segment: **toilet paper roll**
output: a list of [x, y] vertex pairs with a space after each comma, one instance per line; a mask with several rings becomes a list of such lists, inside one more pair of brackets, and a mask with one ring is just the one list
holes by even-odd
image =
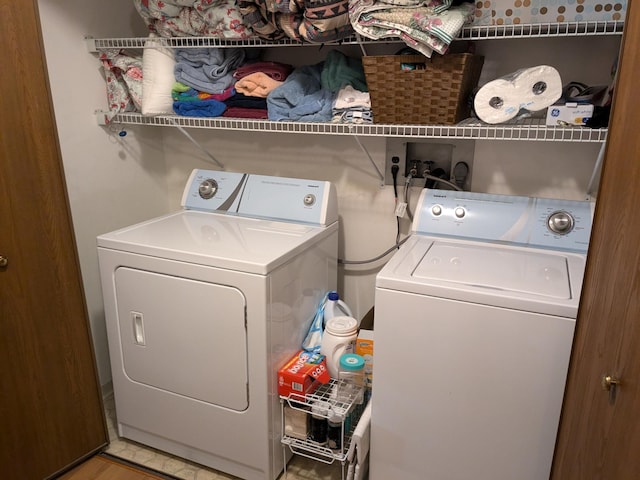
[[506, 78], [500, 78], [487, 83], [479, 89], [474, 98], [474, 110], [477, 117], [484, 122], [491, 124], [496, 124], [506, 122], [516, 117], [520, 109], [520, 99], [513, 82]]
[[516, 117], [521, 109], [533, 112], [541, 110], [555, 103], [562, 96], [562, 82], [559, 74], [555, 68], [545, 65], [538, 66], [522, 69], [487, 83], [479, 89], [474, 98], [474, 110], [479, 119], [487, 123], [494, 124], [506, 122]]
[[517, 96], [521, 99], [520, 108], [533, 112], [542, 110], [552, 105], [561, 98], [563, 89], [562, 81], [559, 72], [553, 67], [544, 65], [519, 70], [513, 81]]

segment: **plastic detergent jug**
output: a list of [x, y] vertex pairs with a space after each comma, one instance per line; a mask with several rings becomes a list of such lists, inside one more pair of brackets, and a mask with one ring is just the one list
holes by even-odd
[[344, 316], [353, 317], [352, 311], [344, 301], [340, 300], [339, 295], [336, 291], [330, 291], [327, 296], [327, 300], [324, 306], [323, 321], [323, 325], [326, 327], [328, 320], [332, 318], [340, 316]]
[[336, 379], [338, 378], [340, 357], [346, 353], [353, 353], [355, 343], [357, 336], [358, 326], [358, 322], [355, 318], [347, 316], [338, 316], [328, 320], [321, 341], [320, 353], [326, 357], [326, 362], [327, 368], [331, 377]]

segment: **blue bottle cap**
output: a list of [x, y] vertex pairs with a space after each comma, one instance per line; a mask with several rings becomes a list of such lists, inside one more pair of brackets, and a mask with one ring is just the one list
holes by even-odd
[[339, 300], [339, 294], [335, 291], [330, 291], [328, 294], [328, 299], [332, 301], [336, 301]]
[[361, 355], [348, 353], [350, 354], [343, 354], [340, 358], [340, 368], [345, 370], [352, 371], [357, 371], [363, 369], [365, 364], [364, 358]]

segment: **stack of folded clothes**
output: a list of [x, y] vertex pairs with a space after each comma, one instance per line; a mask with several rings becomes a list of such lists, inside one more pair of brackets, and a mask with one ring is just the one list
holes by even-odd
[[233, 76], [236, 81], [234, 85], [235, 94], [224, 101], [227, 108], [222, 115], [228, 117], [263, 119], [268, 119], [267, 97], [272, 91], [282, 85], [293, 69], [291, 65], [275, 62], [254, 62], [245, 64], [234, 71]]
[[181, 115], [201, 117], [212, 117], [221, 116], [227, 107], [223, 101], [233, 95], [233, 86], [235, 82], [233, 72], [245, 62], [245, 51], [237, 48], [185, 48], [175, 50], [175, 61], [174, 74], [177, 82], [174, 86], [172, 96], [174, 100], [173, 108], [176, 114]]
[[354, 89], [350, 84], [340, 89], [333, 104], [332, 113], [332, 123], [345, 123], [368, 124], [373, 123], [373, 118], [371, 108], [370, 96], [368, 92], [362, 92]]
[[[361, 60], [357, 58], [351, 58], [336, 50], [332, 50], [328, 53], [325, 61], [314, 65], [297, 67], [279, 87], [270, 92], [267, 98], [269, 121], [331, 122], [333, 117], [333, 105], [341, 89], [349, 87], [358, 92], [367, 92], [366, 80]], [[345, 119], [351, 114], [344, 114]]]

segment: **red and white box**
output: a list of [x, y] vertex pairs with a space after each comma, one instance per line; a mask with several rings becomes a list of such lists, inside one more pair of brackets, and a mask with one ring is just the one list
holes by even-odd
[[312, 393], [321, 385], [330, 381], [330, 376], [327, 370], [325, 356], [317, 353], [313, 353], [301, 350], [292, 357], [278, 372], [278, 391], [279, 395], [288, 397], [293, 394], [302, 396]]

